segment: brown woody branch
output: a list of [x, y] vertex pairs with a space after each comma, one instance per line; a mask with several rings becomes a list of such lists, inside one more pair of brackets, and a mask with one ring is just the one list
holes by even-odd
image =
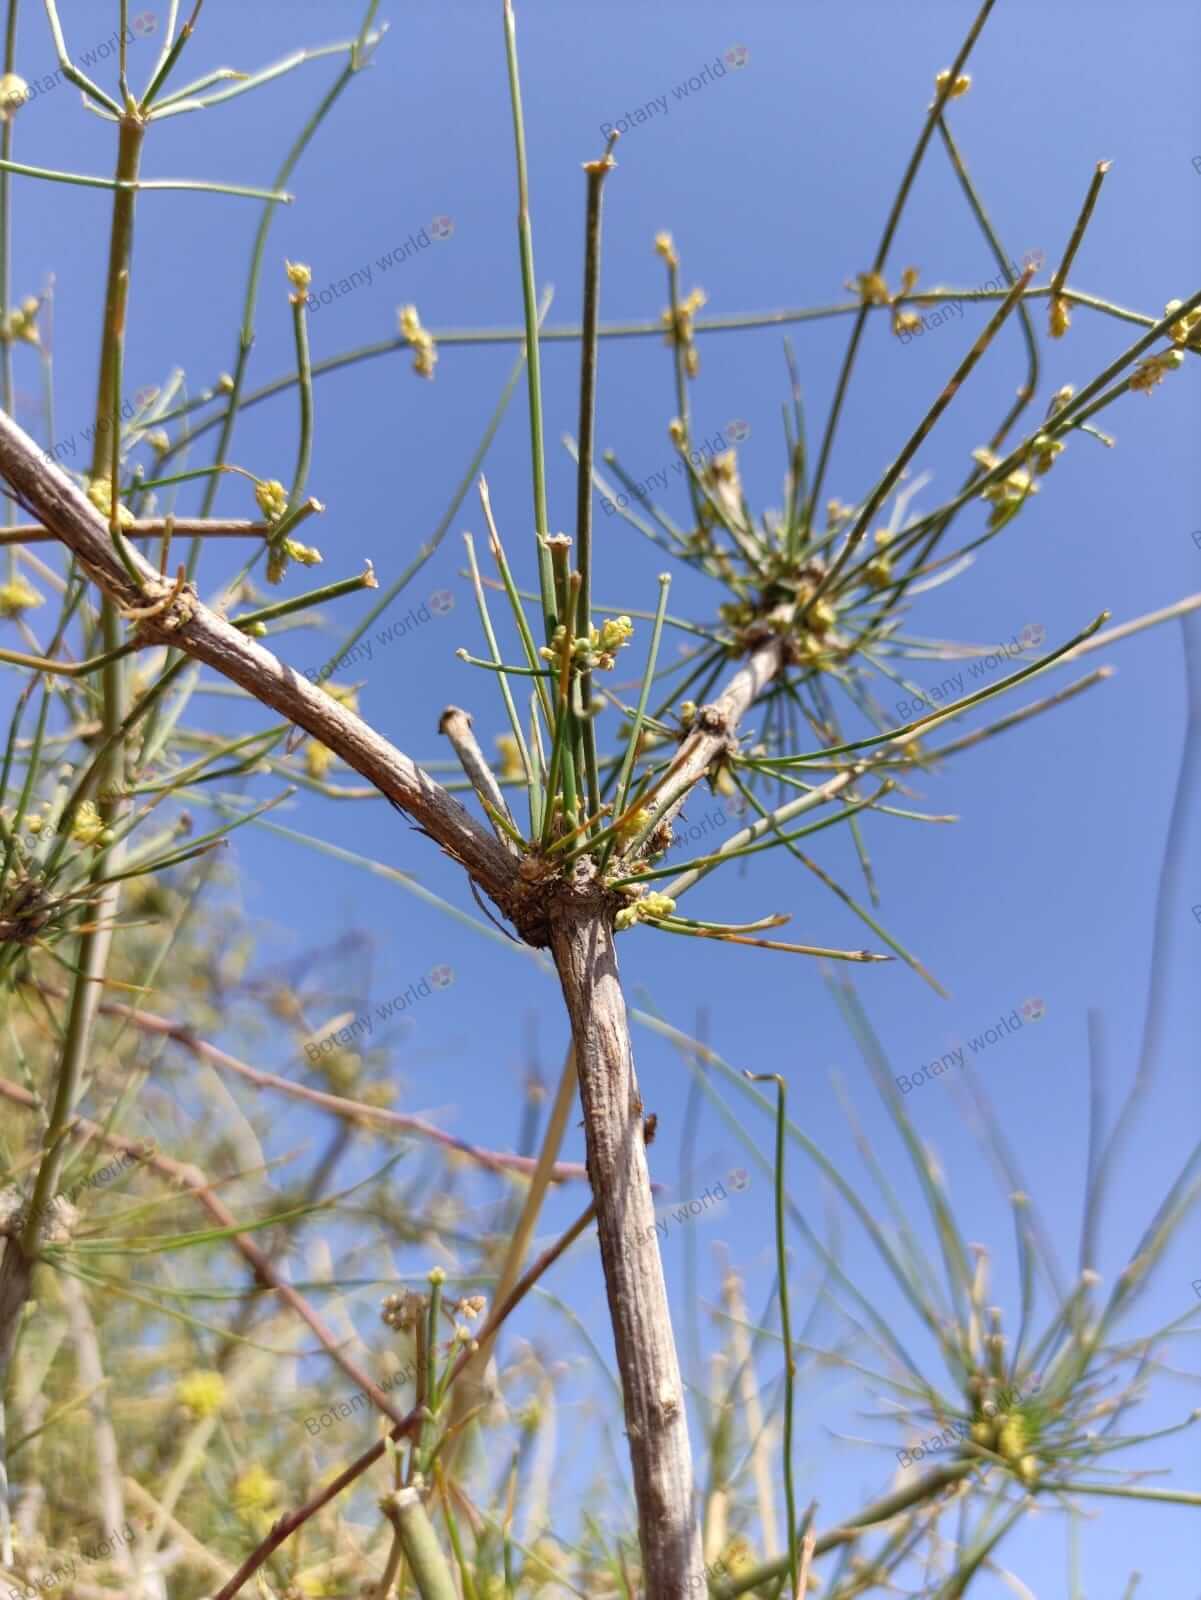
[[[458, 1152], [491, 1171], [532, 1177], [539, 1165], [537, 1158], [490, 1150], [453, 1136], [421, 1117], [392, 1110], [321, 1091], [249, 1065], [212, 1044], [197, 1037], [186, 1024], [117, 1002], [100, 1002], [98, 1009], [103, 1014], [125, 1019], [143, 1031], [169, 1038], [209, 1065], [235, 1073], [259, 1087], [274, 1089], [322, 1108], [359, 1125], [396, 1128]], [[558, 1162], [550, 1170], [549, 1181], [557, 1183], [585, 1179], [588, 1173], [582, 1164]], [[61, 991], [44, 984], [39, 986], [48, 994], [61, 995]]]
[[[513, 915], [519, 898], [515, 864], [505, 847], [430, 776], [355, 715], [203, 603], [189, 587], [181, 601], [141, 625], [139, 635], [148, 643], [169, 645], [218, 671], [317, 739], [378, 788], [463, 867], [507, 915]], [[139, 594], [119, 557], [102, 516], [61, 469], [49, 461], [13, 419], [0, 410], [0, 477], [38, 520], [74, 552], [88, 576], [122, 609], [142, 607], [170, 592], [155, 570], [131, 547], [126, 553], [143, 586]]]

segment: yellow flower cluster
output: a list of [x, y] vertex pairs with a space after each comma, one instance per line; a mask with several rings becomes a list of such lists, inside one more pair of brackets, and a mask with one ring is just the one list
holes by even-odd
[[256, 483], [254, 494], [256, 501], [265, 519], [271, 523], [279, 521], [287, 510], [288, 502], [288, 491], [280, 480], [263, 480]]
[[0, 586], [0, 617], [7, 619], [16, 618], [24, 611], [44, 604], [44, 597], [37, 591], [22, 577], [17, 575], [10, 581]]
[[[991, 503], [993, 507], [988, 526], [993, 529], [1006, 520], [1031, 495], [1038, 492], [1038, 486], [1030, 472], [1018, 466], [1003, 478], [988, 485], [981, 490], [981, 497]], [[1000, 459], [990, 450], [982, 448], [972, 451], [973, 458], [981, 465], [990, 470], [999, 465]]]
[[675, 900], [662, 892], [650, 891], [628, 905], [618, 910], [615, 920], [615, 927], [619, 931], [629, 928], [640, 922], [656, 920], [674, 913], [676, 906]]
[[915, 290], [919, 275], [919, 268], [910, 266], [903, 269], [900, 289], [892, 299], [893, 310], [892, 323], [892, 330], [895, 335], [914, 332], [922, 326], [921, 315], [914, 311], [901, 309], [901, 301]]
[[517, 739], [511, 734], [496, 735], [495, 743], [500, 754], [499, 777], [503, 780], [524, 780], [525, 772]]
[[[88, 499], [96, 509], [100, 511], [106, 519], [110, 519], [112, 514], [112, 490], [111, 479], [107, 477], [86, 480], [86, 494]], [[127, 506], [119, 503], [117, 517], [118, 525], [123, 528], [131, 526], [135, 519]]]
[[[1174, 342], [1181, 346], [1201, 350], [1201, 307], [1197, 307], [1172, 324], [1170, 331]], [[1165, 305], [1165, 315], [1170, 314], [1179, 309], [1183, 302], [1174, 299]]]
[[255, 1464], [244, 1471], [235, 1481], [233, 1488], [233, 1501], [236, 1509], [244, 1515], [267, 1510], [278, 1501], [280, 1485], [261, 1465]]
[[93, 802], [85, 800], [78, 807], [74, 815], [71, 832], [75, 840], [86, 845], [94, 845], [111, 841], [111, 834], [106, 838], [106, 824]]
[[305, 764], [308, 775], [319, 782], [325, 777], [334, 760], [334, 755], [322, 742], [311, 740], [306, 743], [305, 752]]
[[870, 588], [877, 590], [887, 587], [892, 580], [892, 563], [886, 547], [892, 538], [890, 530], [882, 528], [875, 532], [874, 541], [879, 551], [867, 564], [864, 575], [866, 582]]
[[289, 298], [292, 304], [301, 304], [305, 301], [312, 277], [311, 270], [306, 264], [285, 261], [286, 275], [295, 292]]
[[1035, 437], [1032, 446], [1032, 456], [1036, 473], [1041, 476], [1049, 472], [1055, 461], [1066, 447], [1064, 441], [1040, 434]]
[[1168, 372], [1176, 370], [1184, 361], [1183, 351], [1174, 348], [1150, 357], [1139, 363], [1130, 379], [1130, 390], [1149, 394], [1161, 382]]
[[268, 554], [267, 569], [267, 578], [270, 583], [277, 584], [282, 580], [290, 560], [304, 566], [320, 565], [323, 559], [319, 550], [305, 545], [289, 537], [285, 538], [272, 546]]
[[[634, 631], [630, 616], [622, 615], [615, 619], [606, 619], [599, 628], [591, 627], [587, 635], [575, 636], [571, 641], [571, 653], [574, 665], [584, 670], [613, 670], [616, 652], [628, 643]], [[567, 641], [566, 630], [561, 624], [555, 631], [550, 645], [541, 647], [540, 652], [541, 657], [562, 667]]]
[[[954, 80], [947, 94], [947, 100], [959, 98], [967, 93], [971, 86], [972, 80], [970, 74], [959, 74]], [[940, 93], [951, 79], [951, 69], [944, 69], [937, 74], [935, 80], [936, 88]]]
[[[687, 375], [694, 379], [699, 375], [699, 356], [694, 340], [694, 325], [696, 313], [707, 303], [707, 295], [702, 288], [696, 287], [674, 307], [668, 307], [663, 310], [661, 318], [665, 331], [665, 343], [679, 345], [684, 351], [684, 362]], [[670, 249], [670, 236], [661, 236], [666, 238]]]
[[225, 1403], [226, 1395], [225, 1381], [219, 1371], [195, 1370], [185, 1376], [176, 1386], [176, 1399], [198, 1418], [213, 1417], [219, 1413]]
[[883, 274], [874, 270], [859, 273], [844, 286], [857, 295], [862, 306], [893, 306], [892, 330], [895, 335], [910, 334], [921, 327], [921, 316], [914, 311], [902, 309], [903, 300], [914, 292], [919, 278], [919, 268], [912, 266], [903, 268], [900, 285], [895, 293], [891, 292]]
[[415, 305], [407, 305], [399, 309], [400, 331], [414, 348], [414, 360], [413, 369], [418, 375], [432, 379], [438, 357], [434, 338], [422, 325]]
[[679, 267], [679, 258], [676, 252], [671, 234], [665, 231], [661, 231], [655, 235], [654, 246], [656, 253], [660, 255], [669, 267]]
[[19, 340], [35, 346], [39, 344], [39, 333], [36, 320], [40, 305], [39, 298], [31, 296], [23, 300], [20, 306], [10, 311], [0, 324], [0, 339], [7, 341]]
[[887, 284], [882, 274], [876, 271], [859, 272], [853, 279], [847, 281], [845, 286], [859, 297], [861, 304], [867, 306], [871, 305], [882, 306], [889, 304], [890, 296]]
[[1002, 1412], [994, 1418], [976, 1421], [971, 1428], [971, 1436], [974, 1442], [1003, 1456], [1020, 1479], [1029, 1486], [1038, 1476], [1039, 1462], [1028, 1446], [1033, 1442], [1027, 1419], [1021, 1410], [1011, 1412]]

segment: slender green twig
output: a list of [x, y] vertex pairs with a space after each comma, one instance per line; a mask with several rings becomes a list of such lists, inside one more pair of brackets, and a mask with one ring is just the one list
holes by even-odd
[[[863, 308], [861, 300], [818, 307], [789, 308], [776, 311], [742, 313], [697, 320], [692, 326], [695, 335], [752, 331], [855, 315]], [[412, 346], [404, 336], [394, 336], [330, 356], [312, 364], [314, 379], [359, 363], [408, 351]], [[439, 347], [487, 347], [511, 343], [525, 348], [526, 338], [523, 328], [452, 329], [431, 330]], [[1009, 291], [948, 286], [906, 295], [906, 304], [936, 304], [949, 300], [985, 303], [1003, 299]], [[1084, 292], [1065, 287], [1062, 298], [1138, 327], [1149, 328], [1157, 319]], [[663, 337], [662, 321], [600, 324], [597, 339], [635, 339]], [[239, 393], [236, 409], [241, 413], [295, 386], [299, 376], [294, 372], [282, 375], [245, 394]], [[580, 325], [540, 327], [540, 343], [571, 342], [581, 339]], [[215, 398], [212, 390], [203, 393], [161, 419], [166, 424], [190, 413]], [[228, 405], [193, 429], [192, 438], [222, 426], [230, 411]], [[1026, 289], [1025, 299], [1047, 298], [1050, 287]], [[886, 308], [868, 307], [869, 314]]]
[[504, 0], [504, 38], [513, 123], [518, 193], [518, 213], [517, 220], [525, 320], [525, 346], [528, 365], [528, 389], [535, 532], [545, 637], [548, 644], [558, 623], [554, 610], [550, 557], [543, 543], [550, 533], [547, 498], [539, 342], [540, 334], [529, 201], [528, 172], [516, 39], [516, 26], [512, 0]]
[[308, 335], [306, 295], [303, 287], [290, 295], [298, 371], [300, 375], [300, 427], [296, 467], [288, 499], [288, 510], [294, 511], [303, 498], [311, 462], [313, 438], [313, 395]]
[[1097, 164], [1079, 216], [1074, 226], [1062, 259], [1052, 278], [1050, 289], [1053, 298], [1061, 293], [1098, 199], [1102, 185], [1111, 165], [1107, 160]]
[[[531, 833], [534, 828], [534, 814], [541, 811], [542, 797], [538, 793], [534, 770], [524, 736], [521, 722], [503, 667], [498, 673], [501, 693], [529, 788], [531, 808]], [[471, 534], [465, 533], [463, 537], [467, 553], [471, 579], [481, 623], [493, 662], [500, 668], [502, 659], [480, 577]], [[550, 799], [548, 794], [546, 802], [549, 811]]]
[[816, 604], [819, 597], [830, 589], [866, 535], [870, 523], [906, 468], [959, 391], [1005, 321], [1017, 305], [1032, 276], [1033, 268], [1028, 268], [1010, 289], [1003, 302], [962, 360], [935, 401], [892, 463], [867, 498], [841, 548], [815, 593], [810, 605]]
[[[933, 131], [996, 1], [984, 0], [962, 45], [936, 94], [897, 191], [872, 264], [873, 274], [882, 274], [904, 209]], [[855, 360], [868, 318], [867, 305], [860, 304], [836, 385], [834, 398], [819, 450], [805, 516], [805, 529], [811, 529], [814, 509], [819, 503], [832, 448]]]
[[[235, 420], [241, 408], [241, 393], [254, 336], [254, 322], [259, 283], [268, 235], [274, 216], [274, 204], [268, 204], [264, 208], [252, 247], [235, 366], [226, 409], [215, 421], [220, 431], [215, 457], [215, 464], [225, 463], [230, 448]], [[305, 123], [282, 163], [276, 178], [277, 189], [286, 183], [327, 115], [360, 68], [359, 56], [353, 49], [348, 62]], [[367, 39], [380, 0], [368, 0], [358, 39], [360, 44]], [[219, 481], [215, 478], [206, 492], [200, 514], [203, 518], [211, 515]], [[194, 548], [190, 570], [199, 552]]]
[[233, 625], [242, 629], [276, 620], [359, 591], [378, 587], [371, 564], [362, 574], [335, 582], [320, 589], [279, 602], [233, 618]]
[[[173, 69], [195, 29], [204, 0], [195, 0], [192, 13], [175, 38], [167, 38], [164, 51], [141, 99], [140, 109], [144, 115], [149, 113], [160, 90]], [[124, 93], [128, 96], [128, 88], [125, 84]], [[121, 43], [124, 49], [124, 30]]]
[[[643, 680], [626, 747], [618, 773], [613, 811], [619, 818], [627, 812], [630, 783], [641, 740], [644, 719], [660, 643], [671, 579], [670, 574], [659, 575], [660, 593]], [[602, 867], [607, 860], [618, 838], [615, 834], [611, 839], [602, 857]]]
[[286, 191], [203, 180], [175, 179], [145, 180], [113, 179], [32, 166], [2, 159], [0, 170], [24, 176], [71, 185], [120, 191], [200, 192], [263, 200], [273, 204], [291, 204], [295, 196]]
[[67, 49], [57, 10], [56, 0], [43, 0], [59, 64], [64, 77], [79, 88], [92, 100], [119, 119], [123, 109], [75, 66]]
[[[587, 187], [583, 313], [583, 334], [581, 346], [576, 556], [581, 583], [579, 600], [583, 629], [588, 629], [592, 612], [592, 470], [594, 449], [601, 243], [602, 200], [605, 177], [615, 164], [611, 157], [614, 135], [599, 160], [585, 164]], [[594, 722], [590, 713], [592, 697], [592, 672], [586, 666], [580, 678], [580, 691], [584, 714], [581, 727], [588, 794], [588, 811], [593, 815], [600, 810], [600, 795]]]

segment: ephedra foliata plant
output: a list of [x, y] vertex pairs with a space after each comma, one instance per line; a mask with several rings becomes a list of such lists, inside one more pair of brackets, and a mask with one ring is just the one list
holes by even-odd
[[[127, 5], [119, 4], [117, 84], [106, 89], [80, 68], [53, 0], [45, 4], [58, 63], [111, 143], [111, 179], [14, 159], [24, 94], [10, 25], [0, 181], [4, 305], [0, 471], [10, 495], [1, 608], [14, 633], [0, 654], [17, 685], [3, 768], [0, 978], [16, 1073], [1, 1091], [24, 1120], [3, 1153], [0, 1355], [9, 1424], [0, 1554], [5, 1575], [33, 1589], [83, 1542], [25, 1465], [53, 1466], [57, 1424], [86, 1404], [94, 1424], [96, 1592], [201, 1596], [413, 1593], [429, 1600], [552, 1591], [649, 1597], [882, 1593], [926, 1566], [926, 1593], [950, 1600], [996, 1564], [1003, 1536], [1038, 1502], [1117, 1493], [1196, 1505], [1197, 1495], [1130, 1483], [1097, 1462], [1143, 1435], [1117, 1432], [1172, 1329], [1121, 1339], [1115, 1330], [1197, 1193], [1191, 1166], [1177, 1179], [1109, 1298], [1098, 1296], [1092, 1223], [1107, 1161], [1097, 1162], [1077, 1279], [1058, 1270], [1017, 1184], [1013, 1209], [1025, 1296], [1015, 1317], [989, 1301], [989, 1253], [964, 1241], [937, 1169], [903, 1110], [850, 982], [835, 988], [924, 1192], [935, 1246], [917, 1239], [876, 1163], [887, 1228], [797, 1125], [778, 1086], [775, 1154], [762, 1160], [776, 1187], [783, 1456], [756, 1460], [759, 1514], [702, 1496], [656, 1234], [647, 1152], [657, 1130], [639, 1095], [617, 941], [633, 931], [730, 944], [729, 960], [901, 961], [938, 986], [880, 909], [860, 826], [868, 814], [925, 822], [911, 780], [1099, 684], [1104, 667], [1031, 701], [1026, 682], [1197, 601], [1107, 631], [1097, 615], [954, 702], [896, 725], [884, 700], [921, 697], [914, 665], [971, 656], [974, 649], [916, 633], [923, 596], [985, 559], [1035, 495], [1052, 496], [1064, 452], [1106, 449], [1097, 418], [1116, 405], [1166, 404], [1201, 346], [1201, 290], [1135, 313], [1075, 287], [1070, 276], [1109, 169], [1099, 163], [1043, 284], [1034, 259], [1014, 270], [951, 130], [990, 0], [933, 86], [875, 254], [852, 274], [848, 298], [786, 320], [846, 319], [850, 334], [821, 425], [806, 418], [799, 360], [786, 342], [782, 499], [760, 509], [734, 449], [701, 449], [691, 421], [707, 332], [786, 318], [708, 319], [667, 226], [646, 240], [666, 271], [665, 309], [647, 325], [601, 325], [602, 203], [619, 182], [612, 138], [584, 161], [583, 292], [574, 508], [550, 505], [540, 353], [543, 331], [513, 7], [496, 7], [514, 127], [522, 323], [516, 367], [444, 520], [425, 545], [313, 588], [324, 502], [311, 492], [317, 378], [386, 349], [407, 349], [417, 379], [442, 378], [441, 353], [473, 336], [437, 333], [406, 303], [395, 339], [315, 364], [308, 346], [313, 267], [272, 252], [271, 226], [328, 114], [382, 46], [375, 0], [351, 39], [179, 83], [192, 36], [219, 19], [172, 3], [144, 89], [132, 89]], [[390, 1110], [387, 1076], [367, 1077], [358, 1049], [321, 1050], [322, 1089], [260, 1072], [141, 998], [212, 959], [206, 1000], [252, 999], [312, 1043], [301, 983], [250, 993], [242, 960], [208, 950], [195, 924], [214, 880], [213, 852], [237, 828], [251, 839], [298, 786], [353, 804], [338, 765], [359, 774], [456, 862], [492, 923], [554, 963], [573, 1042], [536, 1155], [516, 1158], [449, 1139], [426, 1120]], [[337, 1119], [330, 1163], [353, 1136], [412, 1139], [525, 1185], [481, 1232], [457, 1193], [428, 1217], [386, 1166], [372, 1187], [374, 1216], [400, 1246], [425, 1240], [475, 1256], [489, 1294], [452, 1293], [442, 1265], [383, 1298], [383, 1323], [400, 1351], [389, 1374], [373, 1375], [277, 1264], [289, 1238], [332, 1203], [321, 1167], [284, 1208], [236, 1209], [205, 1174], [223, 1146], [149, 1150], [135, 1119], [149, 1068], [124, 1038], [171, 1040], [197, 1072], [229, 1073]], [[513, 1511], [554, 1389], [527, 1363], [506, 1359], [499, 1382], [538, 1392], [503, 1445], [496, 1415], [498, 1332], [516, 1306], [595, 1220], [611, 1320], [637, 1519], [613, 1534], [587, 1513], [557, 1539]], [[422, 768], [359, 717], [354, 687], [285, 660], [296, 619], [387, 583], [338, 661], [429, 560], [474, 485], [485, 535], [464, 542], [482, 642], [458, 653], [477, 673], [471, 711], [449, 704], [439, 723], [456, 759]], [[923, 1432], [952, 1441], [943, 1464], [910, 1476], [831, 1529], [797, 1503], [791, 1451], [797, 1369], [809, 1332], [789, 1315], [789, 1225], [863, 1313], [857, 1327], [915, 1449]], [[138, 312], [136, 229], [158, 188], [222, 193], [261, 207], [231, 370], [191, 396], [181, 371], [128, 406], [124, 344]], [[40, 360], [51, 393], [46, 296], [13, 292], [7, 228], [17, 183], [111, 191], [91, 462], [72, 472], [12, 420], [15, 361]], [[327, 56], [338, 69], [268, 187], [142, 178], [142, 156], [163, 121], [208, 111]], [[880, 450], [864, 442], [867, 486], [832, 483], [833, 445], [872, 324], [911, 338], [927, 307], [952, 299], [978, 311], [919, 424]], [[617, 333], [666, 340], [666, 435], [681, 467], [682, 507], [652, 501], [610, 452], [598, 461], [597, 366]], [[790, 1140], [818, 1164], [935, 1342], [947, 1373], [927, 1378], [804, 1219], [784, 1168]], [[919, 168], [940, 144], [998, 274], [999, 288], [919, 287], [936, 268], [896, 264], [895, 238]], [[797, 865], [864, 924], [865, 948], [837, 949], [772, 906], [741, 923], [690, 914], [689, 892], [768, 850]], [[1016, 331], [1027, 372], [947, 492], [914, 475], [938, 422]], [[273, 1356], [297, 1353], [302, 1336], [323, 1348], [344, 1389], [308, 1395], [301, 1422], [322, 1451], [295, 1474], [296, 1439], [245, 1414]], [[1132, 325], [1133, 341], [1097, 375], [1040, 395], [1039, 348], [1084, 312]], [[533, 529], [494, 500], [480, 467], [517, 385], [528, 395]], [[593, 1198], [571, 1229], [531, 1262], [530, 1245], [549, 1184], [584, 1178], [557, 1160], [578, 1081]], [[120, 1416], [97, 1396], [139, 1316], [172, 1382]], [[658, 593], [601, 608], [618, 569], [600, 504], [662, 552]], [[708, 785], [749, 817], [717, 847], [668, 861], [682, 807]], [[281, 393], [297, 401], [296, 440], [268, 462], [238, 459], [242, 412]], [[262, 319], [288, 317], [295, 370], [252, 390], [252, 348]], [[137, 1204], [122, 1213], [79, 1174], [107, 1152], [137, 1165]], [[866, 886], [853, 894], [811, 854], [841, 824], [854, 839]], [[275, 714], [235, 733], [201, 710], [212, 683]], [[673, 566], [705, 579], [712, 604], [699, 620], [670, 609]], [[747, 1317], [731, 1273], [724, 1335], [733, 1368], [748, 1370]], [[733, 1438], [719, 1406], [703, 1430], [711, 1484], [729, 1469]], [[472, 728], [494, 696], [508, 726], [496, 771]], [[235, 1253], [273, 1301], [265, 1318], [221, 1274]], [[368, 1409], [383, 1419], [379, 1441], [361, 1452], [335, 1426]], [[773, 1103], [694, 1041], [692, 1054], [763, 1110]], [[209, 603], [199, 592], [200, 559], [240, 548]], [[231, 478], [256, 515], [223, 519], [214, 502]], [[178, 1188], [207, 1213], [204, 1229], [173, 1223]], [[372, 1245], [351, 1242], [365, 1282], [388, 1281]], [[81, 1380], [66, 1388], [54, 1360], [69, 1330]], [[1046, 1274], [1054, 1309], [1035, 1327], [1037, 1275]], [[980, 706], [990, 719], [948, 738], [945, 726]], [[785, 1526], [766, 1514], [771, 1479], [784, 1491]], [[654, 943], [635, 940], [621, 961], [653, 965]], [[687, 647], [665, 667], [668, 634]]]

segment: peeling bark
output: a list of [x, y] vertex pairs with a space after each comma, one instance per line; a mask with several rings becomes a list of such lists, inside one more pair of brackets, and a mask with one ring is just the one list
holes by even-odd
[[683, 1388], [676, 1353], [657, 1238], [645, 1148], [641, 1098], [638, 1091], [626, 1010], [615, 957], [611, 908], [598, 896], [559, 901], [551, 910], [551, 946], [571, 1020], [586, 1131], [588, 1169], [597, 1210], [602, 1260], [620, 1375], [638, 1511], [646, 1600], [693, 1600], [705, 1591], [702, 1550], [693, 1500], [692, 1466]]

